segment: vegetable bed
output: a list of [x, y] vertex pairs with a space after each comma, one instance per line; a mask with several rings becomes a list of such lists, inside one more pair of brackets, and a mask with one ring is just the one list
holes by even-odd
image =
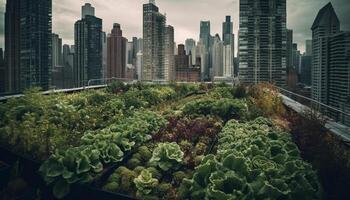
[[174, 85], [160, 86], [152, 85], [114, 83], [104, 90], [95, 90], [67, 95], [59, 94], [43, 96], [36, 90], [28, 91], [23, 98], [9, 100], [6, 104], [0, 104], [0, 122], [1, 144], [10, 146], [12, 151], [32, 157], [42, 163], [38, 172], [46, 184], [37, 190], [45, 191], [49, 188], [57, 199], [67, 198], [74, 199], [90, 197], [104, 199], [168, 199], [172, 200], [189, 199], [214, 199], [223, 200], [246, 199], [322, 199], [322, 189], [316, 172], [311, 165], [301, 159], [299, 150], [292, 140], [290, 134], [276, 125], [274, 120], [279, 113], [283, 113], [283, 107], [277, 93], [270, 87], [258, 88], [230, 87], [223, 84], [217, 85]]

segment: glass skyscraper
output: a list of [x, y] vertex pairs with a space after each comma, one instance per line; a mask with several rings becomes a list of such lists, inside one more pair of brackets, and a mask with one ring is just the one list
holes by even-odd
[[51, 49], [52, 41], [51, 37], [52, 31], [52, 0], [8, 0], [6, 5], [5, 24], [5, 56], [7, 65], [6, 66], [6, 91], [11, 93], [20, 92], [30, 87], [37, 86], [41, 87], [44, 91], [50, 89], [51, 79], [52, 62], [51, 59]]
[[239, 57], [240, 61], [239, 65], [240, 77], [240, 82], [248, 84], [253, 84], [261, 82], [267, 82], [274, 83], [279, 86], [286, 86], [286, 0], [272, 0], [268, 1], [264, 0], [240, 0], [240, 19], [239, 42]]
[[83, 86], [87, 84], [89, 80], [102, 78], [102, 63], [103, 59], [102, 36], [102, 19], [101, 19], [89, 14], [95, 13], [91, 9], [88, 4], [83, 7], [89, 7], [88, 11], [84, 11], [84, 8], [82, 9], [85, 14], [82, 14], [83, 18], [75, 23], [75, 48], [74, 71], [73, 69], [74, 77], [74, 83], [75, 87], [79, 87]]

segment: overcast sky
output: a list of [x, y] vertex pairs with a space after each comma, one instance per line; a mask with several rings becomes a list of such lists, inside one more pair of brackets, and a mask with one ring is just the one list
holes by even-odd
[[[142, 4], [148, 2], [148, 0], [53, 0], [53, 32], [58, 33], [63, 39], [63, 43], [73, 44], [73, 40], [74, 22], [80, 18], [81, 14], [81, 6], [86, 2], [91, 3], [95, 8], [96, 16], [103, 19], [103, 30], [108, 33], [112, 27], [113, 23], [117, 22], [121, 24], [124, 36], [130, 39], [134, 36], [138, 37], [142, 37]], [[233, 19], [235, 33], [237, 42], [237, 34], [239, 23], [239, 0], [156, 0], [156, 4], [160, 9], [160, 13], [166, 13], [167, 17], [167, 24], [174, 26], [175, 30], [175, 39], [177, 44], [184, 43], [186, 38], [193, 38], [198, 40], [199, 34], [199, 24], [201, 20], [210, 20], [212, 29], [211, 32], [213, 36], [218, 32], [221, 36], [222, 28], [222, 23], [225, 19], [225, 15], [231, 15]], [[294, 42], [297, 42], [302, 52], [304, 51], [304, 44], [305, 39], [311, 39], [311, 33], [310, 28], [320, 8], [327, 4], [330, 0], [287, 0], [287, 27], [294, 30]], [[349, 16], [350, 8], [350, 0], [331, 0], [340, 19], [343, 30], [350, 30], [350, 20]], [[4, 46], [3, 36], [4, 34], [4, 18], [5, 4], [6, 0], [0, 0], [0, 47]]]

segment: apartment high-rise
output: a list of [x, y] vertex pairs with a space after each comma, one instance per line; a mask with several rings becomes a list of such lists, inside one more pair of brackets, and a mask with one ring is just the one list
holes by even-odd
[[329, 51], [328, 46], [329, 37], [335, 34], [340, 32], [340, 23], [331, 3], [329, 3], [324, 7], [320, 10], [311, 28], [312, 32], [312, 93], [311, 95], [313, 99], [319, 102], [327, 104], [328, 100], [328, 55]]
[[[103, 58], [102, 33], [102, 19], [98, 18], [93, 15], [92, 8], [90, 8], [89, 4], [85, 4], [82, 9], [83, 11], [82, 16], [83, 18], [79, 20], [75, 23], [75, 33], [74, 37], [75, 43], [74, 75], [75, 87], [80, 87], [88, 84], [89, 80], [98, 79], [102, 79], [102, 62]], [[98, 84], [99, 82], [95, 80], [94, 84]]]
[[157, 80], [165, 80], [166, 76], [165, 71], [165, 29], [166, 19], [165, 15], [161, 14], [158, 7], [155, 4], [154, 0], [150, 0], [149, 4], [143, 4], [143, 59], [142, 76], [141, 74], [142, 80], [148, 81]]
[[120, 25], [120, 24], [115, 23], [111, 32], [108, 36], [107, 41], [107, 78], [113, 78], [111, 77], [120, 78], [125, 78], [126, 76], [126, 47], [127, 39], [123, 37], [122, 32]]
[[258, 0], [254, 1], [248, 0], [240, 0], [240, 19], [239, 42], [239, 60], [240, 82], [247, 84], [252, 84], [262, 82], [267, 82], [274, 83], [279, 86], [286, 86], [286, 36], [286, 0], [272, 0], [268, 1], [264, 0]]
[[8, 0], [6, 5], [5, 24], [5, 56], [7, 65], [6, 66], [6, 91], [11, 93], [16, 92], [21, 92], [29, 87], [38, 86], [45, 90], [49, 89], [51, 81], [51, 48], [52, 42], [51, 38], [52, 30], [52, 0]]

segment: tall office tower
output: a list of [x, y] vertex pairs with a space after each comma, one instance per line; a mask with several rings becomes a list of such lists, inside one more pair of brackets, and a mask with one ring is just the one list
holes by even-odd
[[214, 39], [211, 35], [211, 28], [210, 21], [201, 21], [200, 24], [200, 40], [203, 45], [205, 49], [201, 49], [205, 52], [202, 52], [202, 54], [206, 54], [206, 56], [202, 57], [201, 58], [203, 66], [202, 64], [201, 68], [202, 66], [202, 76], [201, 74], [202, 80], [210, 80], [210, 72], [212, 69], [211, 52]]
[[165, 64], [165, 43], [165, 29], [166, 19], [165, 15], [161, 14], [158, 7], [156, 6], [154, 1], [150, 0], [149, 4], [143, 4], [143, 61], [142, 76], [142, 80], [150, 81], [155, 80], [165, 80], [165, 72], [164, 68]]
[[190, 38], [191, 39], [186, 39], [185, 43], [185, 47], [186, 55], [190, 55], [191, 53], [191, 60], [192, 64], [195, 64], [196, 62], [196, 42], [195, 40]]
[[[209, 57], [209, 53], [202, 39], [201, 38], [197, 44], [196, 49], [196, 64], [198, 60], [199, 61], [201, 62], [197, 64], [201, 67], [201, 74], [200, 79], [201, 81], [205, 81], [208, 80], [209, 77], [208, 78], [205, 76], [207, 68], [209, 70], [208, 65], [209, 67], [208, 61], [210, 61]], [[208, 73], [209, 76], [209, 72]]]
[[240, 7], [239, 54], [240, 62], [239, 66], [240, 74], [240, 79], [242, 83], [251, 84], [262, 82], [267, 82], [274, 83], [279, 86], [286, 86], [286, 4], [286, 0], [258, 0], [254, 1], [248, 0], [240, 0]]
[[5, 62], [6, 66], [5, 67], [5, 71], [6, 75], [4, 77], [5, 87], [5, 91], [11, 93], [15, 92], [19, 92], [20, 88], [20, 0], [7, 0], [6, 4], [5, 21]]
[[[75, 47], [74, 72], [74, 77], [75, 87], [79, 87], [84, 86], [88, 84], [89, 80], [98, 79], [102, 79], [102, 63], [103, 57], [102, 38], [101, 40], [102, 32], [102, 19], [98, 18], [94, 16], [92, 10], [95, 10], [89, 4], [85, 4], [82, 9], [83, 11], [82, 16], [83, 18], [79, 20], [75, 23], [75, 33], [74, 37], [75, 41]], [[94, 84], [101, 84], [97, 81], [94, 81]]]
[[327, 104], [328, 98], [328, 41], [330, 36], [339, 32], [340, 32], [340, 23], [331, 3], [329, 3], [324, 7], [320, 10], [311, 28], [312, 32], [312, 88], [311, 95], [313, 99], [319, 102]]
[[125, 78], [126, 74], [126, 51], [127, 39], [123, 37], [122, 32], [120, 25], [120, 24], [115, 23], [111, 32], [108, 36], [107, 41], [107, 78], [113, 78], [111, 77], [120, 78]]
[[190, 38], [188, 39], [186, 39], [185, 43], [185, 47], [186, 55], [189, 55], [191, 51], [192, 55], [193, 55], [196, 44], [196, 41], [194, 39]]
[[[350, 31], [345, 32], [341, 32], [333, 35], [329, 38], [328, 47], [328, 100], [327, 104], [338, 109], [343, 111], [346, 113], [350, 113], [350, 61], [349, 57], [350, 49]], [[348, 117], [341, 115], [337, 112], [333, 112], [331, 111], [330, 115], [335, 119], [340, 121], [345, 124], [350, 126], [350, 117]]]
[[301, 67], [300, 82], [308, 86], [311, 86], [311, 77], [312, 59], [312, 40], [306, 40], [305, 43], [305, 52], [301, 57]]
[[51, 76], [52, 80], [52, 86], [57, 89], [63, 89], [64, 87], [64, 68], [62, 64], [63, 61], [62, 56], [62, 40], [59, 36], [58, 34], [53, 33], [52, 36], [52, 72]]
[[126, 58], [126, 66], [128, 65], [132, 65], [133, 55], [133, 42], [131, 41], [132, 42], [127, 41], [126, 46], [126, 53], [125, 51], [126, 55], [125, 54]]
[[137, 74], [137, 80], [141, 81], [142, 79], [142, 73], [143, 59], [143, 55], [142, 51], [139, 51], [137, 54], [136, 68]]
[[308, 56], [305, 52], [305, 54], [301, 56], [301, 70], [300, 77], [299, 81], [304, 84], [308, 86], [311, 86], [311, 72], [312, 60], [312, 56]]
[[288, 71], [291, 68], [293, 68], [293, 30], [287, 29], [287, 33], [286, 31], [287, 37], [286, 35], [287, 39], [285, 40], [287, 40], [286, 47], [286, 66]]
[[292, 65], [293, 69], [297, 70], [299, 73], [300, 65], [300, 59], [301, 55], [299, 49], [298, 51], [298, 47], [297, 43], [293, 43], [292, 50], [292, 54], [293, 58], [292, 61]]
[[168, 25], [165, 29], [165, 72], [165, 80], [171, 82], [175, 80], [175, 54], [174, 49], [175, 51], [174, 33], [174, 29], [172, 26]]
[[4, 59], [3, 50], [4, 49], [0, 48], [0, 95], [5, 92], [5, 67], [4, 63], [5, 65]]
[[70, 47], [70, 46], [66, 44], [64, 45], [63, 46], [63, 57], [64, 75], [64, 88], [70, 88], [74, 87], [73, 82], [73, 75], [74, 57], [74, 47]]
[[20, 92], [27, 88], [34, 86], [38, 86], [45, 90], [48, 90], [51, 82], [51, 49], [52, 39], [51, 41], [52, 27], [51, 17], [52, 15], [52, 0], [8, 0], [6, 5], [5, 24], [5, 56], [7, 65], [6, 70], [8, 80], [6, 80], [7, 84], [7, 91], [12, 92]]
[[231, 16], [226, 16], [226, 20], [227, 21], [223, 22], [223, 40], [224, 48], [223, 53], [224, 57], [223, 64], [224, 65], [223, 72], [223, 76], [227, 77], [231, 77], [233, 75], [234, 65], [234, 52], [235, 48], [234, 47], [235, 45], [234, 40], [233, 27], [233, 23], [231, 20]]
[[89, 15], [90, 16], [95, 16], [95, 8], [91, 6], [91, 4], [90, 3], [86, 3], [83, 7], [82, 5], [81, 11], [82, 15], [81, 17], [82, 19]]
[[305, 43], [305, 55], [308, 56], [312, 56], [312, 40], [306, 40]]
[[60, 66], [62, 66], [63, 59], [62, 58], [62, 39], [60, 38], [58, 34], [53, 33], [52, 36], [52, 67], [54, 68]]
[[103, 79], [106, 79], [107, 77], [107, 34], [104, 32], [103, 31], [101, 35], [102, 45], [102, 69], [101, 74], [103, 75], [101, 75]]
[[137, 43], [137, 52], [143, 52], [143, 39], [142, 38], [138, 38]]
[[212, 48], [212, 55], [211, 53], [212, 59], [212, 66], [213, 66], [211, 74], [211, 80], [214, 80], [214, 77], [222, 77], [223, 75], [223, 53], [224, 45], [223, 41], [221, 41], [220, 37], [217, 33], [214, 38], [214, 42]]

